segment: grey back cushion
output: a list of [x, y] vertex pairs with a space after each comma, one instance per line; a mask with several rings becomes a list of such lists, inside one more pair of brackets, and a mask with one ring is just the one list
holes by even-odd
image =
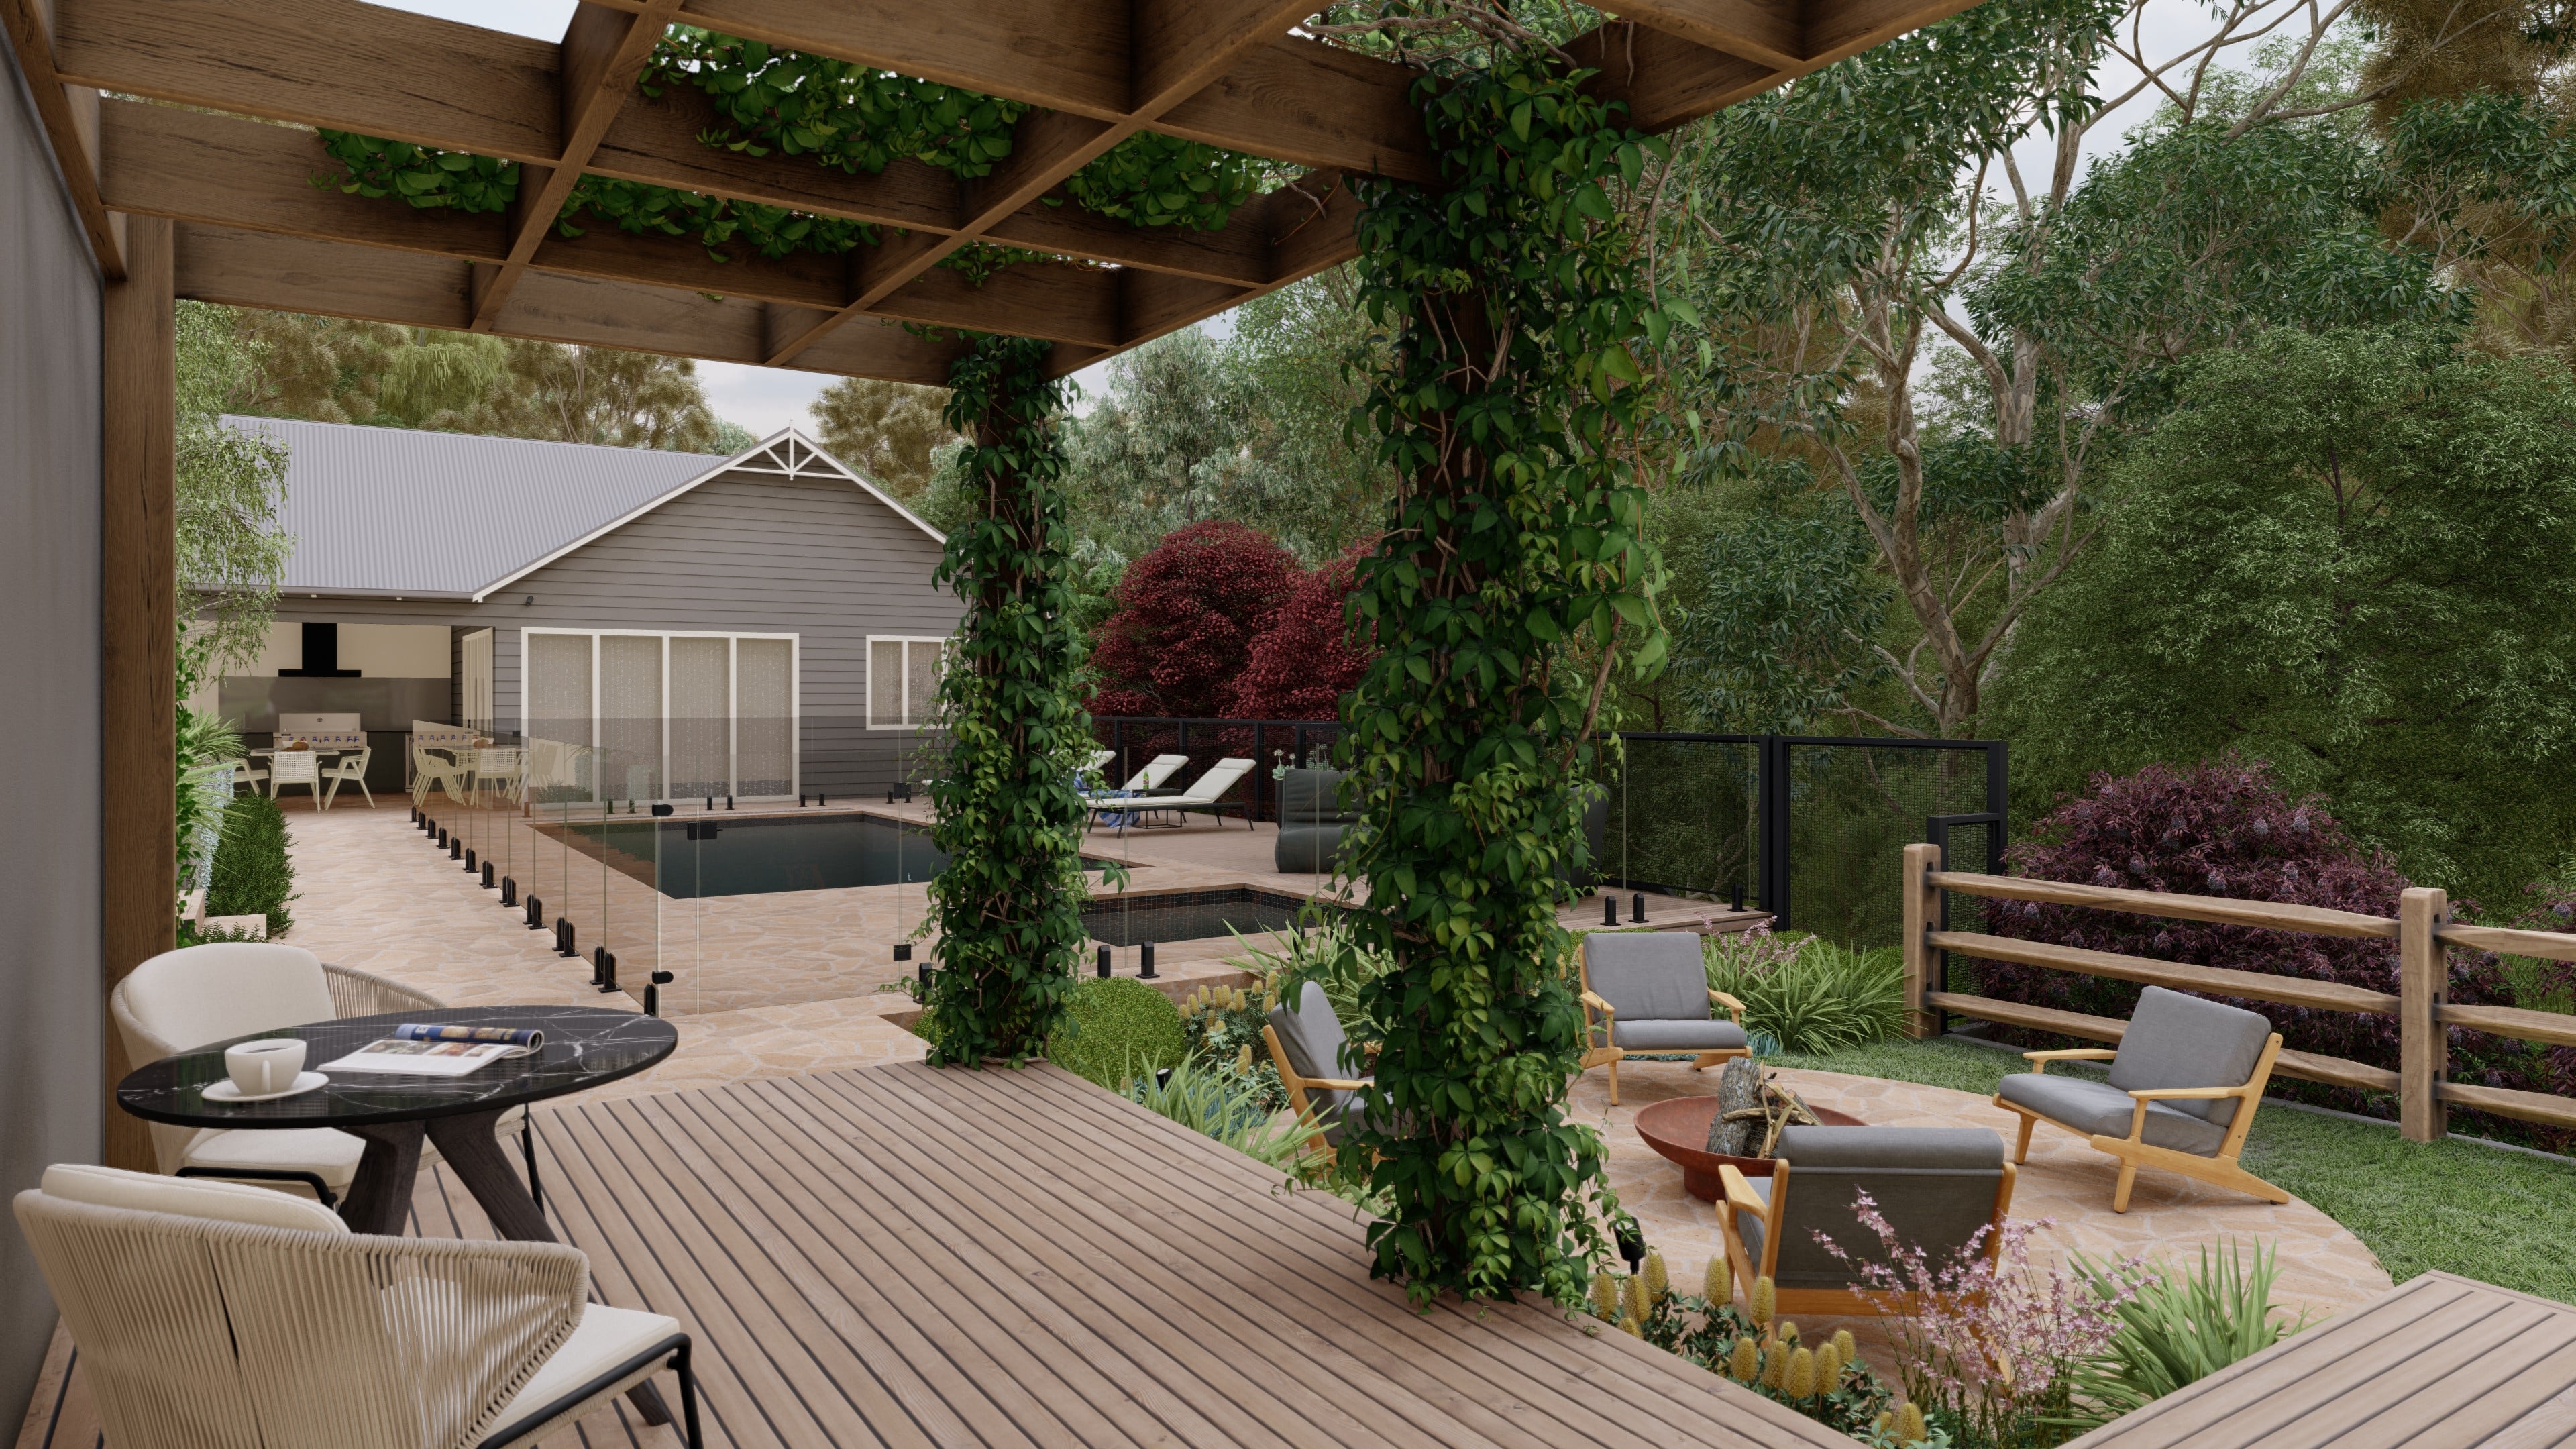
[[1590, 989], [1612, 1005], [1619, 1023], [1653, 1020], [1706, 1020], [1709, 1016], [1708, 988], [1700, 936], [1688, 933], [1635, 933], [1595, 932], [1584, 936], [1585, 971]]
[[[2269, 1021], [2258, 1013], [2149, 985], [2140, 999], [2109, 1070], [2109, 1084], [2122, 1091], [2202, 1087], [2237, 1087], [2247, 1083], [2273, 1030]], [[2224, 1127], [2230, 1122], [2237, 1104], [2233, 1100], [2209, 1101], [2177, 1100], [2161, 1104]]]
[[[1362, 1075], [1347, 1064], [1348, 1039], [1321, 986], [1310, 980], [1302, 985], [1294, 1011], [1284, 1003], [1272, 1006], [1267, 1016], [1294, 1073], [1305, 1078], [1356, 1079]], [[1337, 1124], [1355, 1093], [1329, 1089], [1308, 1092], [1309, 1102], [1319, 1119], [1329, 1126]]]
[[1865, 1190], [1906, 1249], [1921, 1249], [1935, 1265], [1951, 1260], [1991, 1219], [2003, 1176], [2004, 1144], [1999, 1135], [1987, 1129], [1795, 1126], [1784, 1130], [1775, 1155], [1790, 1168], [1784, 1180], [1788, 1194], [1774, 1281], [1781, 1287], [1840, 1288], [1864, 1284], [1862, 1276], [1816, 1240], [1823, 1233], [1856, 1264], [1884, 1261], [1887, 1255], [1878, 1235], [1861, 1225], [1856, 1214], [1856, 1195]]
[[1339, 793], [1344, 772], [1334, 770], [1290, 769], [1281, 777], [1278, 788], [1281, 822], [1291, 825], [1347, 825], [1353, 819], [1340, 808]]

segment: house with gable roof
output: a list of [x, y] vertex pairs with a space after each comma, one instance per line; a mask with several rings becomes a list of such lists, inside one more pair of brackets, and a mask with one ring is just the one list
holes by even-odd
[[599, 792], [632, 800], [860, 793], [919, 776], [913, 760], [961, 602], [933, 582], [943, 538], [884, 491], [792, 428], [729, 457], [266, 418], [227, 417], [226, 425], [285, 444], [289, 458], [282, 522], [294, 541], [266, 651], [192, 701], [221, 711], [257, 746], [287, 717], [356, 714], [369, 739], [371, 782], [401, 786], [407, 737], [419, 721], [589, 746]]

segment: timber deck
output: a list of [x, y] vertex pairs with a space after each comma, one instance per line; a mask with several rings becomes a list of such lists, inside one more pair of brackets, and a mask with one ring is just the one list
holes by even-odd
[[[1603, 1445], [1849, 1449], [1849, 1440], [1625, 1335], [1530, 1304], [1441, 1305], [1416, 1314], [1395, 1287], [1369, 1279], [1363, 1227], [1349, 1208], [1055, 1068], [976, 1073], [897, 1065], [610, 1101], [543, 1114], [545, 1202], [563, 1237], [587, 1251], [601, 1300], [675, 1315], [695, 1337], [708, 1444], [806, 1449], [868, 1445], [1296, 1446], [1300, 1449]], [[20, 1448], [97, 1444], [75, 1366], [49, 1376]], [[443, 1171], [424, 1173], [415, 1207], [422, 1234], [484, 1236], [482, 1219]], [[642, 1428], [623, 1402], [582, 1425], [584, 1444], [675, 1444], [667, 1430]]]
[[2433, 1271], [2070, 1443], [2065, 1449], [2391, 1449], [2565, 1449], [2576, 1444], [2576, 1307]]

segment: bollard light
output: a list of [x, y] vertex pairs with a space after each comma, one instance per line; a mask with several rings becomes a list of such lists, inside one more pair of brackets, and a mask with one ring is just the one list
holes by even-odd
[[1743, 884], [1740, 880], [1732, 884], [1730, 894], [1731, 909], [1740, 912], [1745, 909], [1745, 896]]
[[1112, 948], [1106, 944], [1101, 944], [1097, 951], [1097, 974], [1100, 979], [1108, 979], [1112, 974], [1112, 963], [1113, 957]]
[[1604, 915], [1603, 926], [1615, 928], [1619, 923], [1616, 897], [1605, 892], [1603, 896]]
[[1647, 919], [1644, 893], [1638, 892], [1633, 895], [1633, 906], [1632, 923], [1639, 924], [1645, 923]]
[[926, 1002], [931, 994], [933, 970], [932, 965], [926, 961], [920, 965], [918, 972], [918, 999]]
[[1140, 979], [1156, 979], [1155, 958], [1156, 943], [1147, 940], [1141, 946]]

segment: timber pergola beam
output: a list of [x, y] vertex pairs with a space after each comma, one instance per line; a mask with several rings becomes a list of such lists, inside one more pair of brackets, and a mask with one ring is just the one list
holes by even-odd
[[[1412, 93], [1416, 70], [1298, 34], [1307, 0], [583, 0], [560, 45], [347, 0], [0, 0], [24, 69], [62, 105], [40, 108], [104, 263], [123, 214], [174, 220], [180, 293], [213, 300], [916, 381], [936, 379], [954, 349], [904, 330], [947, 328], [1048, 338], [1065, 368], [1139, 344], [1354, 256], [1350, 175], [1437, 180]], [[868, 176], [781, 154], [754, 156], [698, 141], [721, 122], [713, 103], [688, 85], [645, 98], [632, 83], [665, 25], [687, 24], [1026, 102], [1009, 155], [973, 182], [906, 158]], [[1645, 130], [1664, 131], [1963, 7], [1969, 0], [1629, 0], [1570, 49]], [[1146, 129], [1293, 164], [1306, 175], [1239, 208], [1220, 231], [1138, 226], [1083, 211], [1062, 194], [1067, 177], [1120, 142]], [[879, 238], [844, 255], [715, 258], [692, 239], [627, 234], [603, 223], [566, 238], [553, 223], [583, 173], [869, 223]], [[316, 126], [520, 162], [520, 197], [507, 215], [463, 215], [342, 193]], [[978, 241], [1067, 258], [1004, 266], [978, 285], [940, 261]]]

